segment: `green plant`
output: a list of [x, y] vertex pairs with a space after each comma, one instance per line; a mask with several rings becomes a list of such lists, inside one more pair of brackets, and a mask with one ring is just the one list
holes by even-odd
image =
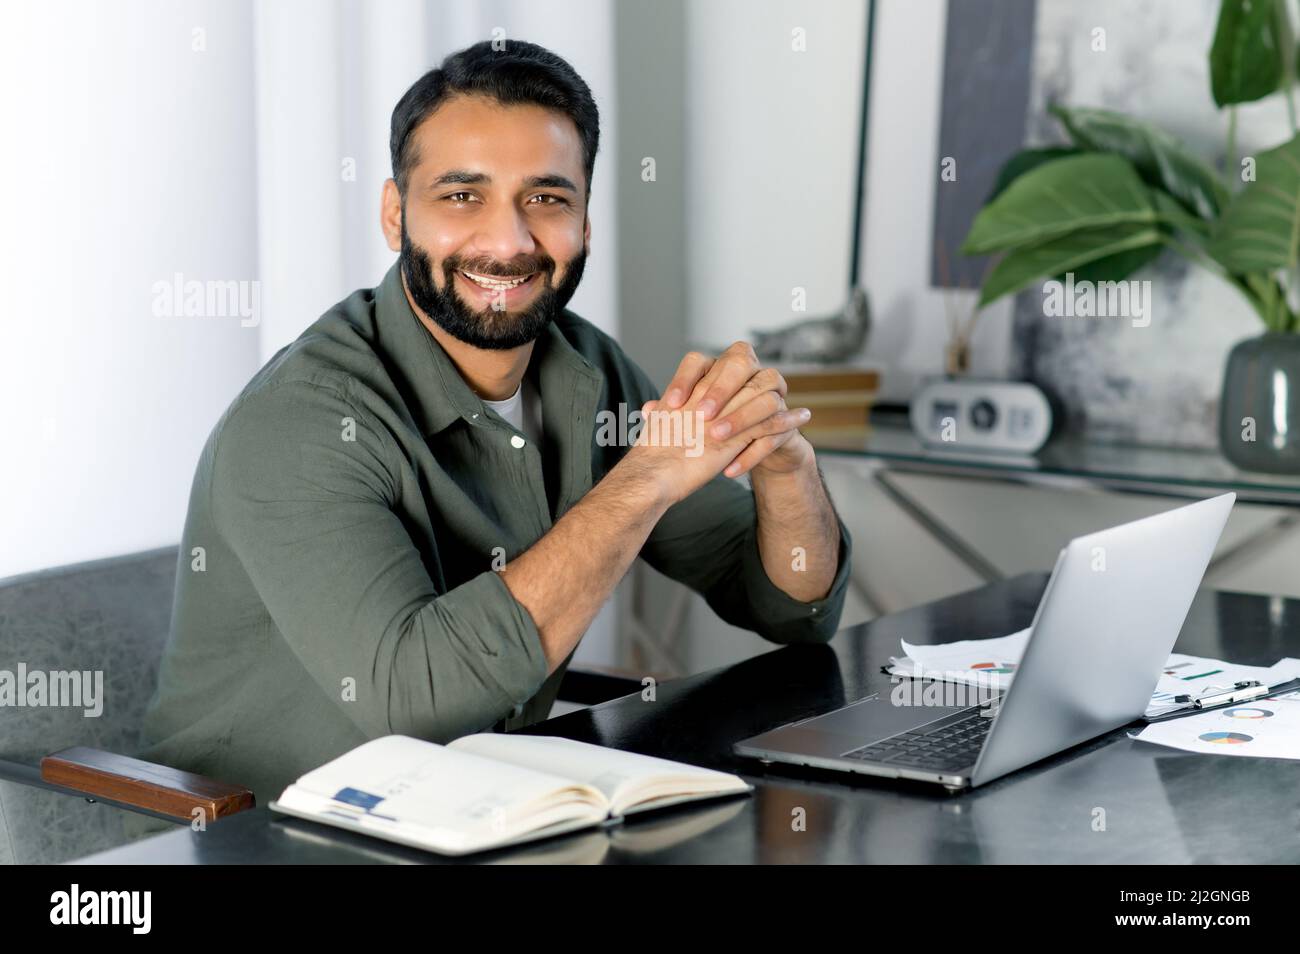
[[[1212, 96], [1219, 107], [1228, 109], [1227, 153], [1222, 177], [1172, 136], [1154, 126], [1112, 111], [1050, 106], [1066, 132], [1070, 145], [1021, 150], [1004, 165], [992, 191], [973, 223], [961, 249], [965, 255], [1002, 254], [981, 287], [979, 307], [1041, 279], [1073, 272], [1076, 280], [1121, 281], [1169, 249], [1222, 276], [1242, 293], [1270, 331], [1300, 332], [1300, 312], [1289, 293], [1300, 292], [1300, 143], [1293, 100], [1298, 52], [1285, 0], [1223, 0], [1209, 59]], [[1281, 92], [1286, 98], [1294, 138], [1255, 157], [1236, 158], [1236, 106]]]

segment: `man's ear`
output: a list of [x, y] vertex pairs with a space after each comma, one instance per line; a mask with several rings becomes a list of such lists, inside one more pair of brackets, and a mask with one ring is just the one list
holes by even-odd
[[384, 182], [381, 193], [380, 214], [380, 225], [388, 246], [393, 252], [401, 252], [402, 199], [394, 180], [390, 178]]
[[591, 222], [589, 215], [584, 215], [584, 254], [590, 255]]

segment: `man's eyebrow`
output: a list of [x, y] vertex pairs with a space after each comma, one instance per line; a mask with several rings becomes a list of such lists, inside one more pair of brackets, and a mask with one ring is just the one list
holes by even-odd
[[[491, 177], [485, 173], [458, 169], [445, 172], [433, 181], [433, 188], [451, 184], [469, 184], [484, 185], [492, 183]], [[545, 175], [531, 176], [524, 180], [524, 188], [557, 188], [577, 193], [577, 187], [565, 176], [553, 173]]]
[[572, 181], [565, 177], [557, 174], [547, 174], [549, 175], [528, 177], [524, 182], [525, 186], [529, 188], [558, 188], [574, 192], [578, 191]]
[[491, 181], [490, 177], [484, 173], [464, 170], [450, 170], [434, 180], [433, 185], [438, 186], [453, 184], [485, 184]]

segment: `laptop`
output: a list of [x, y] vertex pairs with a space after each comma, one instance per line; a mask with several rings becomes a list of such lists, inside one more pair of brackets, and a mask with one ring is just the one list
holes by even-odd
[[832, 712], [780, 727], [734, 744], [736, 754], [763, 761], [939, 784], [954, 792], [978, 786], [1139, 719], [1147, 709], [1161, 670], [1173, 648], [1235, 500], [1235, 494], [1228, 493], [1071, 540], [1060, 553], [1031, 625], [1023, 656], [1005, 692], [991, 692], [965, 706], [895, 704], [893, 697], [916, 700], [921, 693], [877, 693]]

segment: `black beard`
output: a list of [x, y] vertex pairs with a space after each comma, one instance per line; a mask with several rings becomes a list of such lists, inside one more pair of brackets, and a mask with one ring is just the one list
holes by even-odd
[[455, 292], [454, 276], [463, 266], [461, 257], [453, 254], [443, 260], [444, 286], [440, 289], [433, 280], [433, 269], [427, 252], [412, 243], [406, 230], [403, 210], [400, 262], [410, 295], [417, 307], [453, 337], [474, 347], [489, 350], [506, 350], [520, 347], [537, 339], [551, 322], [560, 315], [576, 291], [584, 270], [587, 254], [585, 249], [567, 263], [561, 284], [557, 287], [552, 284], [556, 263], [548, 256], [539, 256], [530, 261], [531, 268], [518, 268], [518, 272], [536, 271], [544, 285], [533, 304], [522, 312], [496, 311], [490, 305], [481, 312], [472, 311]]

